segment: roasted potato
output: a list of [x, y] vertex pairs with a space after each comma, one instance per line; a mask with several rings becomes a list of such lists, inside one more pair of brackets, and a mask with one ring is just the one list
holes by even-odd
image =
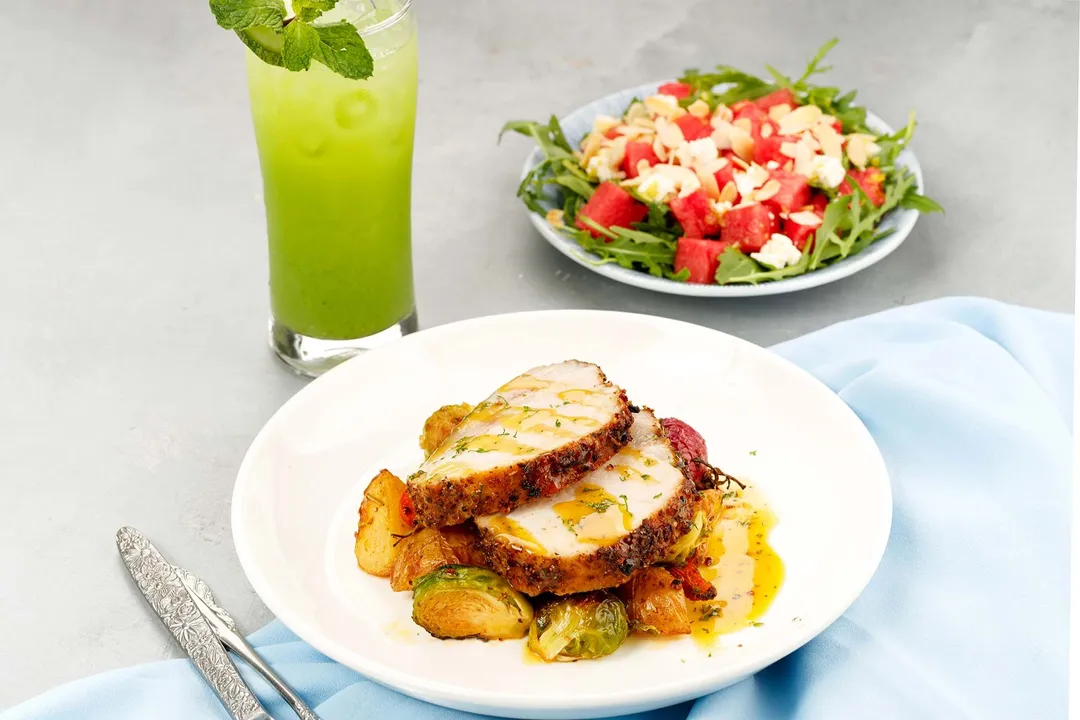
[[393, 591], [405, 591], [411, 589], [416, 579], [446, 565], [458, 564], [458, 560], [451, 546], [438, 529], [432, 528], [421, 528], [401, 540], [396, 549], [390, 573], [390, 583]]
[[478, 532], [472, 520], [462, 524], [440, 528], [440, 532], [451, 547], [460, 564], [491, 569], [490, 565], [480, 549]]
[[393, 474], [384, 469], [370, 482], [364, 493], [364, 498], [359, 509], [358, 529], [355, 535], [355, 554], [359, 567], [369, 574], [384, 577], [390, 575], [399, 537], [409, 533], [411, 529], [402, 517], [399, 509], [400, 499], [405, 487], [403, 482]]
[[688, 634], [691, 630], [690, 616], [682, 587], [666, 568], [650, 567], [633, 576], [630, 581], [618, 589], [618, 593], [624, 602], [632, 631], [637, 634], [668, 635]]
[[420, 446], [426, 456], [430, 455], [441, 444], [472, 409], [472, 405], [465, 403], [454, 405], [447, 405], [440, 408], [427, 418], [424, 424], [423, 432], [419, 439]]
[[446, 639], [479, 638], [487, 640], [520, 638], [526, 635], [533, 620], [533, 609], [527, 598], [509, 585], [502, 577], [487, 569], [460, 565], [448, 565], [417, 578], [413, 590], [413, 620], [435, 637]]
[[596, 658], [611, 654], [623, 644], [629, 634], [629, 622], [625, 607], [618, 598], [607, 592], [591, 592], [560, 597], [542, 605], [536, 613], [529, 631], [528, 646], [531, 651], [545, 661], [571, 661]]

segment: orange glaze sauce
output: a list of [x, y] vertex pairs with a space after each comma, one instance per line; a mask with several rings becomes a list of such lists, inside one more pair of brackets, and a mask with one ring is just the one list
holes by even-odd
[[546, 553], [545, 547], [539, 543], [535, 537], [517, 522], [505, 516], [494, 516], [489, 519], [488, 529], [498, 535], [508, 536], [524, 546], [529, 550], [541, 554]]
[[[574, 500], [557, 503], [552, 507], [567, 528], [569, 528], [581, 541], [603, 546], [614, 544], [633, 528], [633, 516], [622, 499], [616, 498], [600, 487], [589, 483], [578, 483], [575, 487]], [[617, 510], [617, 514], [607, 515], [609, 510]]]
[[688, 604], [692, 620], [691, 634], [700, 645], [711, 646], [718, 635], [731, 633], [753, 625], [767, 610], [778, 591], [784, 576], [783, 563], [768, 542], [769, 533], [777, 522], [777, 518], [753, 489], [748, 489], [725, 502], [721, 518], [705, 542], [705, 555], [712, 563], [700, 567], [701, 575], [718, 589], [717, 597], [711, 601]]

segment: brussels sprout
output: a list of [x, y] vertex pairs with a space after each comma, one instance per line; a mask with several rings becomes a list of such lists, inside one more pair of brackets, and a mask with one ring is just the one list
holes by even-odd
[[626, 610], [622, 602], [612, 595], [601, 591], [561, 597], [540, 607], [530, 629], [528, 644], [531, 651], [546, 661], [571, 661], [601, 657], [610, 654], [623, 644], [630, 632]]
[[663, 561], [671, 563], [685, 563], [703, 538], [707, 519], [706, 514], [700, 509], [696, 514], [689, 530], [672, 545]]
[[446, 565], [417, 579], [413, 585], [413, 620], [435, 637], [445, 639], [479, 638], [483, 640], [521, 638], [525, 636], [533, 619], [533, 609], [525, 596], [513, 589], [502, 577], [487, 569], [461, 565]]

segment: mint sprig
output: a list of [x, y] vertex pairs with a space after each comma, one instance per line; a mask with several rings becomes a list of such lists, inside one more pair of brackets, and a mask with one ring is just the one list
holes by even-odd
[[296, 0], [292, 3], [295, 15], [286, 19], [284, 0], [209, 0], [210, 8], [221, 28], [234, 30], [248, 47], [263, 61], [293, 71], [309, 70], [312, 61], [318, 61], [335, 73], [350, 79], [367, 79], [373, 74], [374, 60], [355, 26], [344, 20], [328, 25], [315, 25], [314, 21], [336, 6], [337, 0]]

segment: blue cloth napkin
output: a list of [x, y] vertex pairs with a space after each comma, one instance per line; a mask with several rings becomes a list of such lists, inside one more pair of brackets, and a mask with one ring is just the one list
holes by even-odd
[[[884, 560], [865, 592], [844, 616], [804, 648], [745, 681], [700, 700], [638, 716], [650, 720], [719, 718], [820, 720], [966, 718], [984, 720], [1065, 717], [1066, 710], [1073, 317], [1019, 308], [984, 300], [956, 298], [901, 308], [840, 324], [778, 346], [775, 350], [820, 378], [856, 411], [878, 442], [889, 469], [894, 491], [894, 525]], [[0, 720], [51, 720], [228, 718], [188, 662], [176, 659], [103, 674], [55, 689], [0, 716]], [[252, 643], [326, 720], [477, 718], [424, 703], [390, 691], [323, 657], [276, 622], [253, 634]], [[262, 680], [243, 667], [244, 676], [276, 719], [294, 717]]]

